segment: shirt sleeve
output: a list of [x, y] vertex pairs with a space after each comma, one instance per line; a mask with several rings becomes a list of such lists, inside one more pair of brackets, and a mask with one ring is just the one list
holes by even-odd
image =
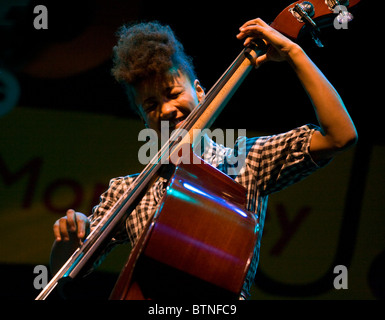
[[[100, 196], [100, 201], [98, 205], [93, 208], [93, 213], [89, 218], [91, 231], [98, 224], [108, 210], [110, 210], [117, 200], [122, 196], [129, 186], [133, 179], [130, 175], [126, 177], [122, 177], [116, 178], [110, 180], [109, 188]], [[122, 234], [124, 238], [127, 238], [124, 226], [121, 231], [120, 229], [116, 235], [118, 238], [122, 238]], [[125, 241], [126, 239], [120, 239]]]
[[281, 190], [303, 179], [321, 167], [325, 166], [331, 160], [323, 160], [316, 163], [312, 158], [309, 152], [310, 141], [314, 131], [321, 129], [314, 125], [309, 124], [281, 134], [255, 138], [251, 147], [248, 153], [246, 163], [251, 169], [257, 182], [257, 186], [263, 195], [271, 194]]
[[[93, 212], [88, 218], [90, 222], [90, 227], [91, 231], [96, 227], [105, 215], [108, 210], [110, 210], [114, 204], [124, 193], [133, 179], [130, 175], [125, 177], [121, 177], [115, 178], [110, 180], [109, 188], [100, 196], [100, 201], [98, 205], [93, 208]], [[122, 225], [114, 235], [114, 236], [104, 249], [100, 252], [99, 256], [94, 263], [91, 270], [95, 269], [104, 261], [106, 257], [117, 244], [127, 243], [129, 240], [124, 223]]]

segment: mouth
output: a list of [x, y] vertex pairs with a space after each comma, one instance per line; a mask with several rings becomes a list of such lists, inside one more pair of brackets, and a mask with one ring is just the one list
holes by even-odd
[[175, 119], [171, 121], [170, 122], [170, 127], [169, 125], [170, 131], [172, 131], [175, 129], [177, 129], [181, 127], [182, 127], [185, 121], [186, 117], [181, 117], [176, 119]]
[[162, 121], [161, 124], [160, 130], [166, 130], [170, 133], [182, 127], [184, 124], [187, 117], [183, 117], [185, 116], [166, 121]]

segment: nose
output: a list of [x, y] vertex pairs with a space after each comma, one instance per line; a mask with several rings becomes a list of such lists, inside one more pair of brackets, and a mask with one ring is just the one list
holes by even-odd
[[175, 117], [177, 113], [177, 107], [169, 100], [165, 100], [161, 106], [160, 115], [161, 120], [169, 120]]

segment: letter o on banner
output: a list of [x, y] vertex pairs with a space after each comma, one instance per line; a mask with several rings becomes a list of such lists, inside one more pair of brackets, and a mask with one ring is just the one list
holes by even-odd
[[[46, 207], [51, 211], [61, 214], [70, 208], [76, 208], [80, 206], [83, 200], [83, 190], [80, 184], [76, 181], [68, 179], [58, 179], [49, 184], [46, 189], [43, 196], [43, 201]], [[55, 203], [55, 193], [60, 191], [61, 188], [66, 188], [72, 190], [73, 195], [73, 199], [68, 203], [63, 204], [59, 204]]]

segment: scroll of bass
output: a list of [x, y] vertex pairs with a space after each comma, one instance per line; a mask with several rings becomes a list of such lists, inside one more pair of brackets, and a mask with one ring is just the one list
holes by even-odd
[[[181, 164], [176, 167], [159, 208], [149, 221], [137, 244], [133, 249], [127, 262], [111, 294], [110, 299], [127, 300], [158, 299], [218, 298], [238, 298], [252, 258], [258, 235], [258, 218], [246, 209], [245, 189], [234, 181], [203, 161], [198, 166], [196, 157], [191, 151], [191, 164]], [[320, 28], [332, 23], [339, 14], [341, 19], [351, 19], [351, 14], [344, 10], [357, 4], [360, 0], [338, 1], [313, 0], [313, 1], [297, 1], [284, 9], [270, 25], [292, 39], [297, 39], [299, 34], [307, 29], [318, 45], [317, 34]], [[239, 56], [232, 66], [239, 65]], [[335, 7], [344, 5], [344, 9], [340, 11]], [[227, 81], [223, 78], [218, 81]]]
[[300, 34], [310, 33], [317, 45], [321, 47], [323, 46], [318, 37], [321, 28], [332, 26], [338, 29], [341, 28], [345, 28], [350, 21], [353, 20], [353, 16], [349, 10], [357, 5], [361, 0], [313, 0], [311, 1], [298, 1], [293, 3], [283, 10], [271, 24], [272, 27], [280, 31], [281, 33], [294, 40], [297, 39]]

